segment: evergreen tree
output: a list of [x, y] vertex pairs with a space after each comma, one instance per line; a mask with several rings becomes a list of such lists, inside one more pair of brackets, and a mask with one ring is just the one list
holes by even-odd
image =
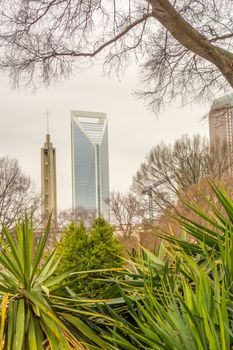
[[[64, 231], [61, 242], [58, 245], [58, 251], [62, 256], [58, 268], [60, 272], [72, 267], [76, 267], [78, 272], [93, 270], [118, 268], [122, 266], [122, 259], [118, 256], [122, 255], [122, 248], [120, 244], [113, 235], [114, 228], [110, 225], [102, 218], [97, 218], [93, 223], [89, 231], [82, 222], [79, 226], [75, 223], [71, 223]], [[64, 282], [65, 284], [80, 296], [91, 297], [91, 298], [102, 297], [106, 294], [108, 289], [112, 283], [102, 280], [106, 278], [114, 276], [114, 271], [107, 271], [105, 272], [94, 272], [90, 273], [86, 272], [79, 274], [75, 274]]]

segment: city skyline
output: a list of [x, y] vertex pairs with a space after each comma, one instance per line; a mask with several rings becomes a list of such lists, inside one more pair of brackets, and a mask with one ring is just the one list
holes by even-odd
[[132, 177], [138, 169], [141, 163], [154, 145], [162, 141], [172, 143], [183, 134], [192, 135], [196, 133], [208, 136], [208, 122], [201, 122], [201, 118], [209, 109], [209, 103], [204, 106], [192, 105], [181, 108], [177, 104], [166, 109], [156, 116], [148, 109], [143, 101], [135, 98], [131, 92], [137, 88], [137, 70], [132, 66], [121, 81], [114, 76], [110, 78], [102, 76], [101, 68], [95, 67], [87, 71], [83, 72], [55, 87], [41, 88], [33, 94], [24, 90], [12, 90], [6, 77], [2, 77], [0, 84], [0, 91], [2, 99], [0, 106], [1, 124], [0, 132], [1, 142], [1, 154], [17, 158], [23, 171], [33, 179], [38, 190], [40, 193], [40, 156], [39, 152], [47, 127], [45, 112], [48, 108], [51, 114], [50, 123], [50, 133], [57, 150], [57, 172], [58, 210], [71, 208], [72, 204], [71, 185], [70, 123], [70, 110], [94, 110], [106, 112], [108, 116], [109, 134], [110, 176], [110, 190], [118, 190], [124, 192], [128, 190], [131, 184]]

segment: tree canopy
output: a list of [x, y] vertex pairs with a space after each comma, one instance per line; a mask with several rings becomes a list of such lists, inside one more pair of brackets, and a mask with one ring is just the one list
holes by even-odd
[[157, 110], [164, 104], [175, 98], [194, 100], [210, 97], [213, 92], [218, 92], [233, 86], [233, 49], [232, 45], [233, 33], [232, 27], [233, 13], [233, 2], [229, 0], [130, 0], [126, 1], [104, 0], [18, 0], [6, 1], [2, 0], [0, 4], [0, 68], [8, 70], [16, 85], [23, 80], [24, 84], [41, 82], [47, 83], [54, 79], [68, 76], [74, 67], [80, 67], [93, 63], [93, 59], [97, 56], [104, 60], [104, 64], [107, 71], [115, 70], [122, 71], [129, 60], [136, 59], [140, 62], [141, 70], [141, 79], [145, 84], [142, 93], [148, 99], [152, 107]]

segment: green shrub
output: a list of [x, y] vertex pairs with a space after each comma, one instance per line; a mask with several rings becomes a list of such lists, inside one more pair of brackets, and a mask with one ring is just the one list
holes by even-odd
[[99, 316], [94, 309], [88, 310], [87, 306], [88, 300], [81, 300], [56, 294], [57, 285], [69, 276], [72, 270], [54, 274], [60, 259], [56, 259], [56, 252], [53, 252], [43, 263], [42, 255], [45, 247], [49, 232], [49, 223], [43, 235], [42, 233], [37, 245], [31, 219], [30, 223], [25, 215], [24, 222], [17, 224], [15, 233], [13, 237], [6, 227], [3, 228], [1, 243], [0, 268], [0, 349], [5, 350], [63, 350], [80, 349], [84, 350], [93, 349], [108, 349], [107, 343], [100, 339], [96, 332], [88, 326], [88, 316], [98, 318]]
[[[112, 270], [122, 267], [122, 260], [120, 256], [122, 253], [122, 248], [118, 241], [114, 238], [113, 233], [114, 229], [102, 218], [97, 218], [93, 223], [89, 230], [85, 227], [83, 223], [79, 225], [72, 223], [66, 228], [63, 234], [61, 242], [58, 245], [58, 251], [61, 255], [60, 263], [58, 267], [59, 271], [63, 271], [69, 268], [76, 268], [76, 271], [81, 273], [74, 272], [71, 277], [64, 282], [68, 287], [78, 295], [92, 298], [96, 297], [99, 298], [105, 296], [109, 287], [113, 284], [102, 279], [114, 276], [115, 272]], [[102, 271], [94, 272], [93, 270], [104, 270]], [[92, 271], [91, 273], [87, 271]]]

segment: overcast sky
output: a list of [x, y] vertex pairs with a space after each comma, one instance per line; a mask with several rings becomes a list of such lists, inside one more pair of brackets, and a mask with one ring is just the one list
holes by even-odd
[[51, 113], [50, 122], [50, 134], [57, 151], [57, 170], [58, 204], [59, 209], [71, 208], [71, 153], [70, 130], [70, 110], [82, 110], [100, 112], [106, 112], [109, 126], [110, 190], [128, 191], [133, 176], [152, 147], [157, 143], [163, 141], [171, 143], [183, 134], [192, 135], [196, 133], [208, 136], [208, 124], [201, 121], [201, 116], [207, 112], [208, 106], [190, 106], [183, 108], [174, 107], [168, 108], [157, 117], [146, 108], [145, 102], [138, 100], [133, 96], [132, 91], [139, 87], [136, 70], [132, 68], [120, 81], [114, 76], [110, 78], [102, 76], [101, 68], [95, 68], [73, 75], [71, 79], [61, 83], [57, 86], [51, 86], [47, 89], [41, 88], [34, 92], [22, 90], [11, 90], [10, 83], [6, 77], [1, 77], [0, 90], [0, 122], [1, 156], [8, 155], [17, 158], [23, 171], [31, 177], [40, 192], [40, 148], [44, 143], [46, 131], [46, 109]]

